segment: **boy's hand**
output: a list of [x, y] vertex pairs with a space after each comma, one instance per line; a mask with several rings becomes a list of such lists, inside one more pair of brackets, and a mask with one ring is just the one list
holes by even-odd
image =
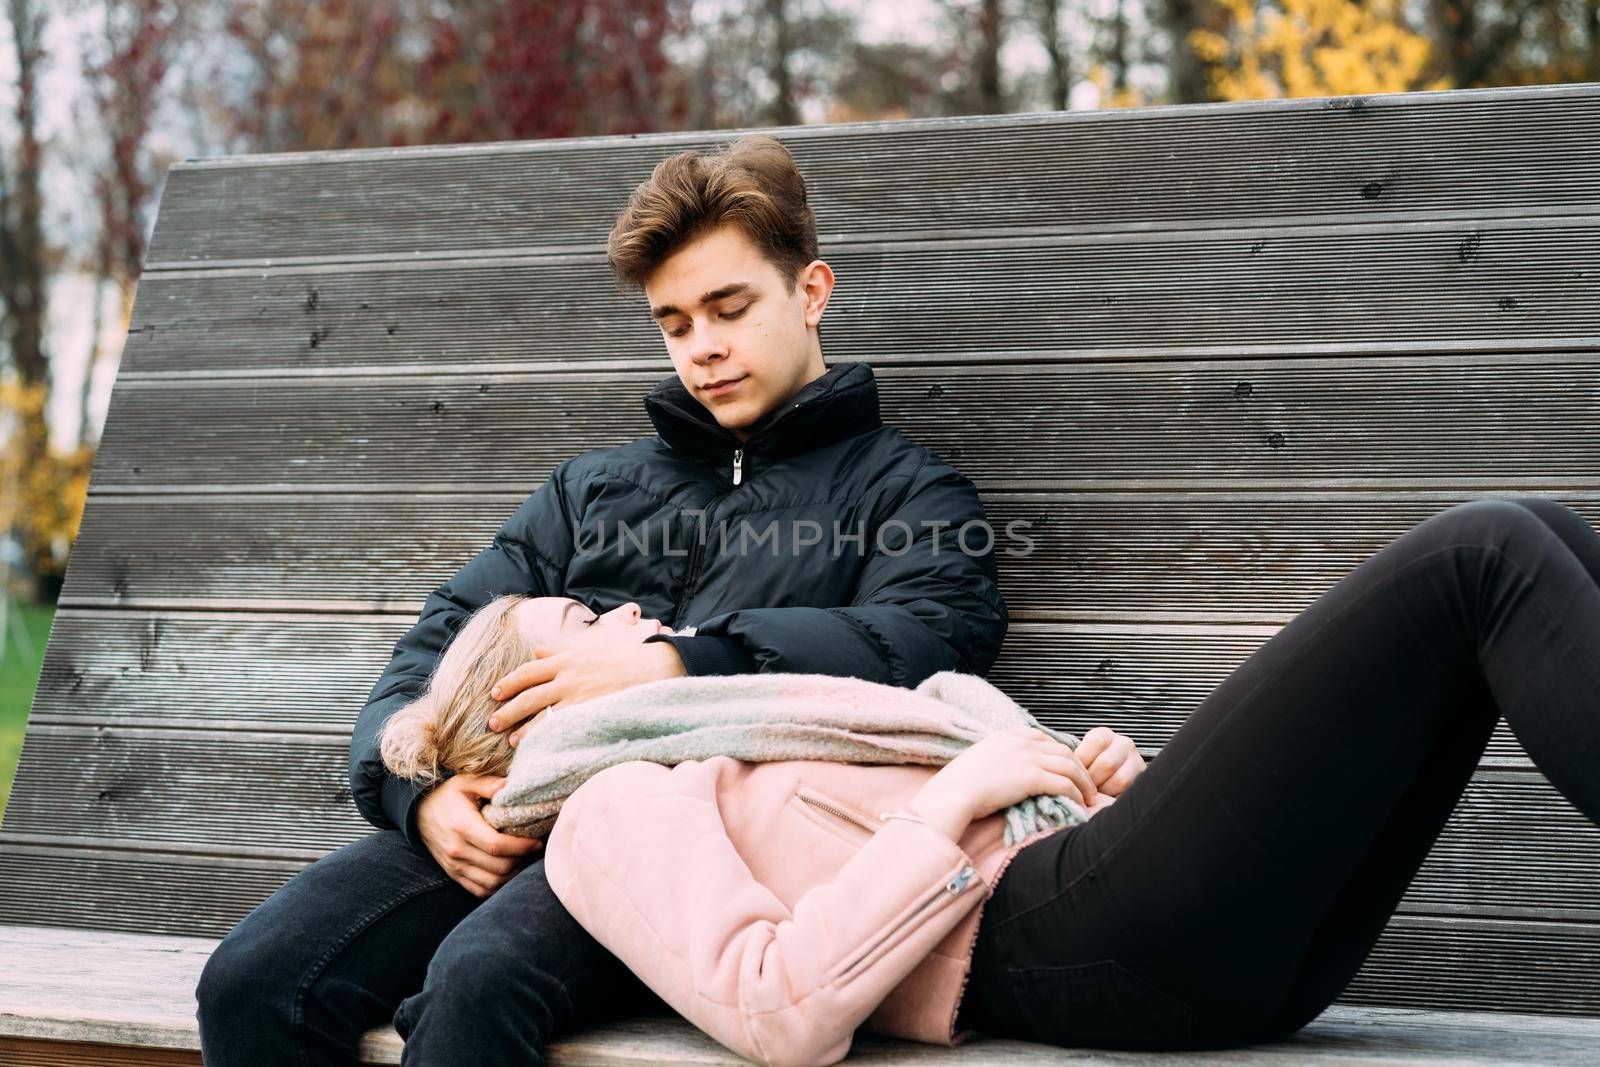
[[1105, 726], [1096, 726], [1085, 733], [1074, 751], [1089, 773], [1090, 777], [1099, 791], [1115, 796], [1120, 795], [1147, 766], [1132, 738], [1118, 733]]
[[479, 899], [486, 898], [524, 866], [524, 860], [544, 847], [542, 841], [502, 833], [484, 820], [478, 798], [489, 799], [506, 783], [503, 776], [456, 774], [434, 787], [417, 803], [417, 830], [431, 856], [452, 879]]
[[543, 711], [555, 710], [643, 683], [688, 674], [681, 658], [669, 641], [614, 646], [589, 645], [555, 651], [536, 646], [536, 658], [521, 665], [495, 683], [490, 696], [505, 702], [489, 719], [490, 730], [502, 731], [522, 723], [507, 739], [515, 747]]

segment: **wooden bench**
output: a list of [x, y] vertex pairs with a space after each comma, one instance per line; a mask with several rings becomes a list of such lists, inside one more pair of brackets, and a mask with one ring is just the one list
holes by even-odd
[[[878, 372], [886, 418], [964, 469], [981, 488], [995, 528], [1027, 519], [1034, 552], [998, 558], [1014, 624], [992, 679], [1048, 721], [1078, 731], [1107, 722], [1157, 752], [1210, 687], [1355, 564], [1425, 516], [1473, 496], [1551, 495], [1600, 523], [1600, 84], [1567, 86], [820, 126], [777, 130], [807, 175], [826, 257], [839, 279], [822, 332], [828, 360], [868, 359]], [[640, 301], [613, 292], [602, 249], [613, 213], [658, 158], [732, 137], [697, 133], [188, 160], [171, 168], [0, 844], [0, 1061], [24, 1063], [195, 1063], [193, 980], [214, 941], [307, 862], [372, 831], [350, 803], [345, 752], [354, 715], [428, 591], [462, 565], [561, 458], [651, 433], [639, 398], [671, 368]], [[1502, 725], [1457, 810], [1367, 964], [1333, 1009], [1291, 1041], [1255, 1047], [1254, 1056], [1600, 1060], [1600, 834], [1552, 788]], [[722, 1062], [730, 1058], [680, 1022], [645, 1020], [563, 1041], [556, 1062]], [[883, 1062], [1073, 1062], [1073, 1052], [979, 1040], [956, 1053], [864, 1040], [861, 1058]], [[395, 1063], [398, 1038], [382, 1029], [369, 1038], [367, 1060]]]

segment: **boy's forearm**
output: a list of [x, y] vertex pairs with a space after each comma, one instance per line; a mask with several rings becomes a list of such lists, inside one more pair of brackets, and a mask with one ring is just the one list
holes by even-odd
[[699, 676], [756, 673], [759, 669], [759, 664], [738, 639], [725, 636], [658, 634], [647, 638], [645, 643], [653, 648], [663, 646], [672, 649], [682, 674]]

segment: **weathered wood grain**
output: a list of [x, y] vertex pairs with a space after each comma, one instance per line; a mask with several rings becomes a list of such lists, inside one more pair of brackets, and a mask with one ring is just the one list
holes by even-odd
[[[1336, 354], [1592, 349], [1600, 338], [1600, 205], [1583, 215], [1509, 220], [1473, 219], [1294, 229], [1277, 227], [1182, 233], [915, 240], [820, 249], [838, 277], [821, 331], [830, 361], [990, 363]], [[580, 257], [414, 263], [394, 270], [375, 265], [144, 276], [121, 364], [127, 374], [293, 373], [325, 368], [466, 366], [483, 372], [552, 363], [625, 367], [661, 365], [665, 346], [643, 295], [616, 295], [599, 252]]]
[[[141, 842], [147, 845], [226, 854], [314, 857], [372, 831], [354, 807], [347, 784], [348, 721], [344, 733], [332, 735], [229, 729], [124, 727], [120, 725], [37, 725], [30, 730], [2, 835], [45, 843], [58, 837], [92, 846], [97, 839]], [[1535, 770], [1480, 770], [1464, 794], [1439, 850], [1462, 880], [1457, 906], [1561, 911], [1600, 920], [1600, 833]], [[1087, 726], [1048, 715], [1044, 720], [1083, 731]]]
[[[1418, 490], [1399, 493], [1382, 490], [1225, 490], [1158, 493], [1134, 491], [993, 491], [983, 494], [1003, 593], [1013, 618], [1021, 620], [1284, 624], [1365, 559], [1421, 521], [1465, 499], [1509, 494]], [[524, 496], [476, 494], [229, 493], [225, 494], [94, 496], [87, 507], [62, 596], [63, 606], [86, 607], [417, 612], [427, 594], [482, 549]], [[1600, 486], [1555, 494], [1593, 525], [1600, 526]], [[974, 530], [969, 544], [982, 547], [983, 530]]]
[[199, 1051], [142, 1048], [110, 1045], [94, 1042], [43, 1040], [0, 1036], [0, 1062], [10, 1067], [141, 1067], [203, 1067]]
[[[33, 724], [263, 730], [345, 736], [401, 635], [414, 623], [414, 614], [366, 615], [169, 611], [63, 608], [58, 611], [39, 681]], [[1068, 623], [1014, 621], [989, 679], [1047, 722], [1079, 733], [1104, 723], [1136, 738], [1146, 752], [1161, 748], [1204, 698], [1279, 627], [1193, 623]], [[1533, 769], [1533, 764], [1503, 721], [1492, 735], [1483, 760], [1486, 768]]]
[[[5, 1063], [197, 1064], [198, 1037], [193, 989], [214, 942], [207, 939], [116, 934], [21, 926], [0, 926], [0, 956], [16, 964], [18, 979], [0, 985], [0, 1053], [12, 1056]], [[1087, 1062], [1247, 1064], [1359, 1057], [1370, 1062], [1562, 1063], [1590, 1063], [1600, 1051], [1600, 1020], [1500, 1013], [1424, 1012], [1336, 1005], [1288, 1040], [1207, 1053], [1161, 1054], [1062, 1049], [1016, 1041], [977, 1038], [955, 1050], [862, 1035], [852, 1051], [851, 1062], [891, 1065], [958, 1063], [968, 1067], [992, 1067], [1003, 1064], [1070, 1064]], [[730, 1065], [744, 1062], [680, 1019], [652, 1015], [562, 1037], [547, 1049], [552, 1067], [641, 1063]], [[390, 1027], [369, 1031], [362, 1042], [361, 1063], [398, 1063], [401, 1043]]]
[[[1171, 230], [1179, 227], [1507, 215], [1592, 209], [1600, 186], [1600, 161], [1591, 131], [1600, 120], [1600, 88], [1587, 84], [1112, 110], [976, 116], [761, 129], [783, 141], [799, 163], [823, 240], [934, 238], [954, 234]], [[597, 248], [627, 195], [658, 160], [683, 149], [702, 150], [751, 130], [726, 130], [492, 144], [242, 156], [181, 163], [171, 168], [146, 267], [156, 269], [225, 263], [278, 264], [286, 260], [423, 257], [533, 249], [560, 251]]]
[[[1135, 488], [1150, 492], [1222, 488], [1567, 488], [1600, 465], [1600, 437], [1588, 431], [1600, 418], [1600, 353], [1499, 354], [1139, 363], [972, 364], [943, 367], [875, 366], [884, 419], [961, 469], [981, 490]], [[96, 494], [215, 491], [530, 492], [568, 456], [655, 435], [641, 398], [672, 369], [395, 376], [123, 380], [109, 415], [94, 475]]]
[[[0, 831], [0, 923], [35, 924], [64, 928], [221, 938], [247, 913], [316, 857], [304, 852], [261, 850], [257, 856], [219, 855], [215, 849], [196, 851], [160, 850], [138, 841], [110, 841], [70, 848], [59, 843], [37, 845], [21, 843], [8, 831]], [[250, 851], [250, 842], [236, 842], [231, 852]]]

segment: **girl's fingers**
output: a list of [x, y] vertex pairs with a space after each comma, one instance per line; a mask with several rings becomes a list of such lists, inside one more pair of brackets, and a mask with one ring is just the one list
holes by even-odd
[[1113, 786], [1115, 792], [1120, 793], [1128, 789], [1145, 767], [1142, 761], [1130, 757], [1105, 784]]
[[1086, 765], [1092, 762], [1098, 756], [1106, 750], [1115, 739], [1116, 735], [1106, 727], [1095, 727], [1086, 732], [1082, 737], [1078, 749], [1081, 758]]
[[1076, 749], [1069, 745], [1037, 730], [1030, 730], [1033, 735], [1032, 740], [1039, 744], [1041, 748], [1072, 754], [1083, 762], [1087, 763], [1086, 755], [1092, 758], [1093, 750], [1087, 749], [1081, 745]]
[[1030, 785], [1030, 795], [1045, 796], [1059, 795], [1064, 796], [1087, 808], [1089, 803], [1078, 783], [1067, 776], [1051, 772], [1043, 772], [1037, 780]]
[[1095, 793], [1091, 782], [1080, 768], [1074, 768], [1058, 766], [1046, 767], [1041, 765], [1037, 769], [1037, 774], [1029, 785], [1030, 795], [1047, 795], [1052, 791], [1062, 791], [1060, 788], [1063, 783], [1070, 783], [1071, 789], [1065, 794], [1086, 804]]
[[1044, 786], [1039, 795], [1065, 795], [1086, 808], [1097, 801], [1099, 794], [1089, 791], [1074, 777], [1046, 772]]
[[1041, 754], [1039, 766], [1048, 772], [1064, 776], [1076, 782], [1085, 797], [1091, 796], [1098, 791], [1089, 772], [1077, 758], [1075, 754], [1069, 752], [1065, 755], [1053, 753]]

